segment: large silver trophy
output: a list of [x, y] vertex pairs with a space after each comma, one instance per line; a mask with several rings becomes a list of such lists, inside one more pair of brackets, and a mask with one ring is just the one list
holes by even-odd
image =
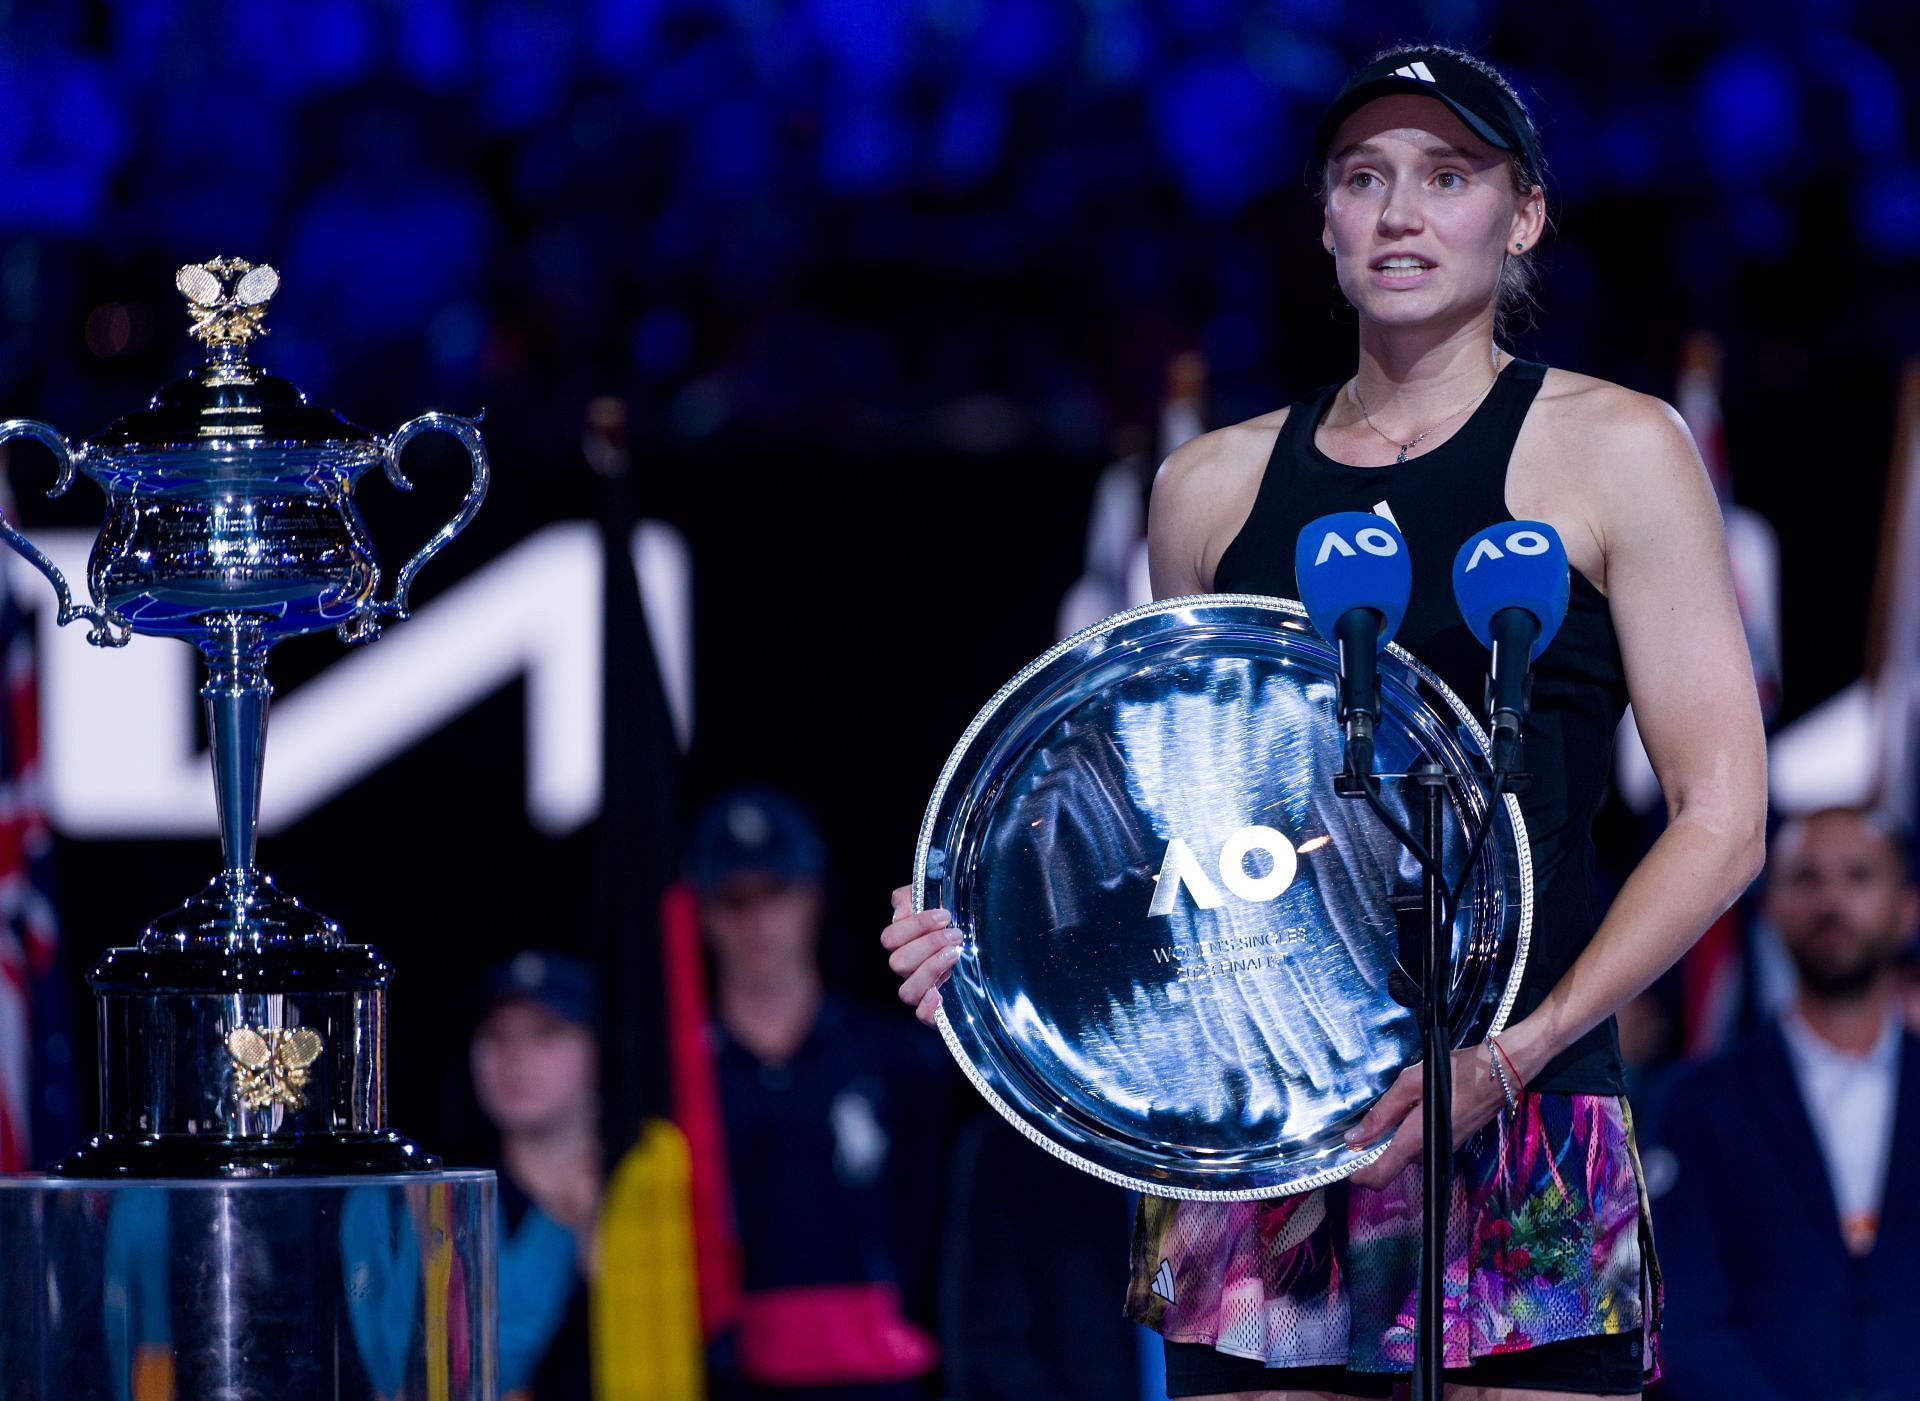
[[[407, 618], [409, 591], [420, 569], [473, 519], [488, 486], [488, 461], [475, 420], [432, 412], [383, 438], [315, 405], [288, 381], [263, 373], [247, 357], [280, 278], [272, 267], [226, 258], [181, 268], [175, 282], [189, 303], [192, 334], [208, 348], [206, 363], [91, 440], [74, 445], [48, 424], [22, 419], [0, 423], [0, 439], [37, 439], [57, 458], [56, 497], [83, 473], [104, 491], [109, 509], [88, 561], [88, 603], [78, 605], [61, 571], [11, 525], [0, 520], [0, 536], [48, 577], [58, 597], [60, 623], [84, 618], [95, 646], [122, 647], [132, 634], [183, 639], [200, 649], [223, 858], [222, 872], [185, 902], [150, 922], [136, 947], [111, 949], [91, 974], [101, 1023], [101, 1135], [58, 1167], [68, 1175], [251, 1175], [306, 1171], [405, 1169], [431, 1162], [386, 1127], [385, 993], [391, 970], [370, 947], [343, 943], [335, 924], [280, 889], [256, 866], [256, 837], [270, 695], [265, 659], [276, 641], [330, 627], [356, 645], [378, 637], [383, 622]], [[455, 515], [398, 569], [388, 593], [353, 496], [357, 481], [376, 466], [401, 490], [411, 486], [399, 463], [407, 443], [428, 430], [453, 434], [471, 456], [471, 482]]]
[[[1381, 1154], [1384, 1144], [1355, 1151], [1342, 1135], [1421, 1051], [1408, 974], [1417, 969], [1419, 871], [1365, 805], [1338, 798], [1337, 649], [1313, 631], [1298, 603], [1268, 597], [1220, 595], [1167, 600], [1116, 615], [1060, 643], [1017, 675], [983, 708], [949, 758], [926, 812], [915, 862], [915, 907], [945, 906], [965, 938], [938, 1019], [949, 1047], [978, 1090], [1021, 1131], [1059, 1157], [1098, 1176], [1157, 1196], [1245, 1200], [1304, 1191], [1339, 1179]], [[1468, 710], [1437, 676], [1396, 645], [1380, 656], [1379, 767], [1388, 774], [1436, 763], [1448, 778], [1441, 862], [1458, 873], [1474, 830], [1491, 820], [1454, 921], [1454, 1045], [1471, 1044], [1504, 1026], [1518, 991], [1530, 936], [1532, 885], [1527, 833], [1511, 796], [1489, 807], [1478, 773], [1487, 740]]]
[[[261, 372], [247, 357], [279, 278], [272, 268], [221, 258], [177, 274], [208, 361], [91, 440], [75, 445], [43, 422], [0, 422], [0, 439], [36, 439], [57, 457], [56, 496], [84, 473], [105, 492], [109, 510], [90, 557], [84, 605], [48, 558], [2, 521], [0, 535], [52, 581], [62, 623], [85, 618], [95, 645], [121, 647], [135, 634], [183, 639], [200, 649], [224, 862], [215, 880], [148, 926], [135, 946], [110, 949], [90, 974], [99, 1018], [101, 1133], [40, 1177], [0, 1178], [0, 1375], [8, 1401], [103, 1401], [128, 1396], [387, 1398], [404, 1394], [490, 1401], [498, 1394], [494, 1174], [446, 1170], [386, 1125], [386, 990], [392, 971], [371, 947], [343, 942], [335, 924], [275, 887], [254, 862], [269, 695], [265, 657], [277, 640], [330, 627], [357, 644], [406, 614], [417, 571], [472, 519], [487, 486], [487, 459], [474, 421], [431, 413], [382, 438], [308, 402], [290, 383]], [[404, 490], [399, 454], [419, 432], [450, 432], [471, 455], [471, 483], [456, 515], [401, 567], [386, 594], [352, 492], [375, 465]]]

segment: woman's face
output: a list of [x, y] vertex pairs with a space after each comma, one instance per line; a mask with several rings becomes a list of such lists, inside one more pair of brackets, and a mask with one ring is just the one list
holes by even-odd
[[597, 1075], [597, 1046], [592, 1032], [535, 1002], [513, 1000], [494, 1009], [478, 1027], [471, 1047], [471, 1065], [476, 1096], [486, 1117], [504, 1134], [540, 1133], [561, 1127], [569, 1120], [594, 1113]]
[[1327, 165], [1323, 245], [1335, 253], [1338, 281], [1345, 296], [1362, 316], [1388, 327], [1449, 320], [1490, 309], [1496, 298], [1503, 261], [1519, 241], [1531, 249], [1544, 221], [1541, 196], [1535, 190], [1523, 201], [1513, 188], [1508, 155], [1490, 147], [1438, 100], [1407, 93], [1378, 99], [1349, 116], [1334, 136]]

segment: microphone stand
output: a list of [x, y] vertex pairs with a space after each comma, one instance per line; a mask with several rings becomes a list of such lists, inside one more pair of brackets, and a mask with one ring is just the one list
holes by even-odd
[[1417, 1015], [1422, 1034], [1423, 1184], [1422, 1245], [1412, 1401], [1443, 1401], [1445, 1248], [1453, 1177], [1451, 1130], [1451, 1013], [1449, 994], [1453, 979], [1451, 926], [1453, 915], [1493, 823], [1499, 796], [1525, 782], [1525, 775], [1502, 766], [1492, 769], [1486, 815], [1469, 842], [1466, 860], [1455, 885], [1449, 886], [1439, 856], [1443, 843], [1447, 772], [1438, 762], [1422, 761], [1401, 777], [1421, 790], [1421, 834], [1417, 839], [1382, 797], [1379, 779], [1371, 773], [1373, 717], [1359, 714], [1366, 743], [1349, 747], [1342, 773], [1335, 778], [1335, 790], [1340, 797], [1365, 799], [1422, 869], [1421, 914], [1423, 931]]

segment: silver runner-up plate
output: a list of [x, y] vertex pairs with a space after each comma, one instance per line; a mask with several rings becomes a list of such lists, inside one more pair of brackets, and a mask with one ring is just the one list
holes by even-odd
[[[1162, 1197], [1226, 1200], [1282, 1196], [1333, 1182], [1380, 1155], [1385, 1143], [1354, 1152], [1341, 1137], [1421, 1050], [1415, 1015], [1394, 996], [1411, 997], [1415, 978], [1389, 980], [1399, 958], [1418, 975], [1418, 903], [1403, 942], [1396, 905], [1419, 900], [1420, 872], [1366, 802], [1334, 793], [1341, 758], [1336, 653], [1291, 600], [1213, 594], [1167, 600], [1114, 615], [1052, 648], [1013, 678], [979, 713], [947, 761], [921, 827], [913, 880], [916, 909], [945, 906], [964, 938], [937, 1020], [950, 1049], [979, 1092], [1020, 1131], [1065, 1161], [1107, 1180]], [[1485, 736], [1466, 705], [1413, 657], [1395, 645], [1380, 657], [1382, 704], [1375, 763], [1387, 798], [1418, 833], [1419, 793], [1393, 776], [1426, 759], [1449, 774], [1441, 862], [1455, 873], [1484, 811]], [[1530, 854], [1517, 800], [1503, 797], [1454, 921], [1454, 1045], [1471, 1045], [1506, 1025], [1525, 965], [1532, 910]]]

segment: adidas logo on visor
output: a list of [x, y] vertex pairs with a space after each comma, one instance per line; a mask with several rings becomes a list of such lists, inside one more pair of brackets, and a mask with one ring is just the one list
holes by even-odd
[[1411, 64], [1394, 70], [1393, 76], [1400, 76], [1430, 83], [1438, 81], [1423, 61], [1416, 61]]

